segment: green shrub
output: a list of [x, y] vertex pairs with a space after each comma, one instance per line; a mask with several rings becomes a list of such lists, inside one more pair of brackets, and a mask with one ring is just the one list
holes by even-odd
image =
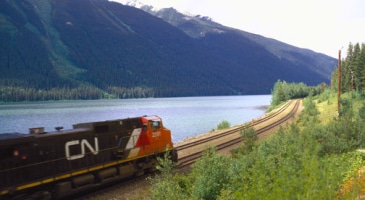
[[313, 124], [320, 123], [318, 116], [320, 114], [317, 108], [315, 103], [313, 102], [313, 98], [310, 94], [308, 97], [304, 99], [303, 104], [305, 109], [304, 109], [299, 117], [298, 121], [304, 125], [308, 125], [307, 126], [312, 123]]
[[330, 89], [325, 90], [323, 93], [321, 93], [318, 98], [318, 103], [319, 103], [329, 100], [330, 96], [331, 96], [331, 92]]
[[152, 199], [160, 200], [161, 199], [184, 199], [186, 195], [184, 192], [186, 187], [185, 187], [180, 183], [184, 183], [183, 178], [182, 180], [183, 177], [174, 173], [174, 169], [175, 165], [172, 161], [168, 153], [166, 153], [163, 159], [158, 159], [159, 163], [157, 167], [156, 167], [161, 173], [162, 174], [158, 174], [153, 178], [149, 178], [149, 180], [153, 186], [151, 190], [152, 196], [151, 200]]
[[215, 149], [211, 148], [204, 152], [203, 157], [194, 164], [191, 175], [193, 180], [192, 187], [192, 193], [193, 199], [216, 199], [222, 189], [224, 189], [225, 184], [227, 183], [229, 179], [227, 167], [229, 166], [230, 160], [229, 158], [223, 155], [216, 154]]
[[364, 122], [365, 120], [365, 104], [364, 102], [362, 106], [359, 110], [359, 116]]
[[254, 150], [253, 149], [256, 145], [257, 140], [258, 142], [258, 137], [256, 131], [250, 126], [249, 126], [240, 131], [241, 136], [243, 141], [241, 146], [235, 149], [233, 149], [232, 148], [231, 153], [233, 156], [234, 157], [238, 156], [238, 154], [247, 154]]
[[228, 121], [224, 120], [222, 122], [217, 125], [217, 130], [222, 130], [230, 127], [230, 123]]

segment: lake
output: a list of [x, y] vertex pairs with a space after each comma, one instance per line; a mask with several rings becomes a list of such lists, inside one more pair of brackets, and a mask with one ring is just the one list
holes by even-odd
[[266, 108], [271, 103], [271, 95], [246, 95], [244, 96], [226, 96], [192, 97], [160, 98], [130, 99], [98, 100], [81, 100], [59, 101], [33, 102], [9, 103], [0, 103], [0, 133], [8, 133], [12, 132], [29, 133], [29, 128], [40, 127], [45, 127], [45, 131], [53, 131], [55, 126], [62, 126], [66, 129], [71, 129], [73, 124], [85, 122], [101, 121], [134, 117], [145, 115], [159, 115], [163, 120], [164, 126], [170, 129], [172, 133], [174, 142], [182, 141], [185, 138], [209, 132], [213, 129], [216, 129], [217, 125], [224, 120], [229, 122], [233, 126], [247, 122], [264, 115]]

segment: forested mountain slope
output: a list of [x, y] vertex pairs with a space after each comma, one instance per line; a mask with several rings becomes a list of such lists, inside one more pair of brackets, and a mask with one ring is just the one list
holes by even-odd
[[[192, 21], [179, 21], [178, 25], [169, 23], [157, 16], [136, 8], [105, 0], [2, 0], [0, 4], [0, 101], [90, 98], [100, 98], [113, 96], [118, 98], [221, 95], [252, 94], [267, 94], [278, 79], [289, 81], [302, 82], [312, 85], [330, 81], [330, 73], [336, 64], [336, 60], [325, 55], [287, 45], [278, 41], [220, 25], [205, 18], [195, 17], [210, 25], [201, 27], [201, 23], [191, 23]], [[203, 27], [209, 27], [210, 31], [201, 32]], [[202, 34], [190, 34], [186, 31]]]

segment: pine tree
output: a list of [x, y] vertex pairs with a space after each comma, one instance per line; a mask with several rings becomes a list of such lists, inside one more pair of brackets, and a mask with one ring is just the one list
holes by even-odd
[[363, 89], [365, 89], [365, 43], [362, 43], [359, 57], [359, 70], [360, 76], [359, 74], [360, 83], [360, 87]]
[[360, 53], [361, 51], [359, 43], [356, 43], [354, 47], [353, 53], [353, 57], [352, 61], [354, 68], [354, 83], [357, 89], [361, 90], [360, 84], [361, 82], [361, 76], [360, 57]]

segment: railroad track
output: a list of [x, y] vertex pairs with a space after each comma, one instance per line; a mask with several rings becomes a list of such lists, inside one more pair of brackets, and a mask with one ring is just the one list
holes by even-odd
[[[238, 135], [229, 140], [216, 145], [216, 149], [220, 150], [242, 142], [242, 138], [240, 134], [239, 135], [240, 131], [245, 129], [251, 126], [254, 127], [260, 124], [262, 124], [278, 117], [278, 119], [271, 123], [260, 128], [255, 128], [257, 135], [259, 135], [271, 129], [276, 127], [290, 119], [297, 111], [299, 107], [301, 100], [291, 100], [279, 109], [274, 113], [257, 120], [245, 124], [228, 130], [216, 135], [209, 137], [205, 138], [176, 147], [177, 151], [180, 152], [188, 149], [195, 146], [200, 145], [209, 144], [209, 142], [233, 135]], [[203, 155], [203, 151], [197, 151], [186, 156], [179, 158], [178, 164], [178, 168], [182, 168], [187, 166], [193, 163], [197, 159]], [[278, 116], [286, 111], [291, 107], [290, 111], [282, 117], [279, 118]]]
[[[300, 100], [294, 100], [290, 101], [275, 112], [262, 118], [243, 125], [232, 128], [228, 130], [212, 136], [212, 137], [200, 139], [200, 140], [185, 144], [177, 146], [176, 149], [180, 152], [188, 149], [197, 145], [203, 145], [208, 143], [213, 140], [218, 140], [231, 135], [237, 135], [237, 137], [233, 137], [233, 139], [226, 141], [216, 145], [216, 150], [221, 150], [236, 144], [237, 144], [243, 141], [239, 133], [242, 130], [250, 126], [257, 126], [266, 122], [270, 120], [274, 120], [274, 122], [262, 127], [255, 129], [257, 134], [259, 135], [270, 129], [279, 125], [290, 119], [297, 110], [300, 104]], [[149, 188], [147, 179], [145, 178], [151, 174], [147, 174], [147, 175], [127, 180], [115, 185], [104, 187], [88, 194], [79, 195], [75, 199], [79, 200], [94, 199], [92, 200], [113, 199], [118, 199], [118, 197], [126, 197], [126, 193], [130, 192], [135, 190], [138, 191], [142, 188], [142, 190], [146, 190]], [[192, 154], [179, 158], [177, 169], [178, 168], [180, 169], [193, 163], [196, 159], [200, 158], [203, 154], [203, 150], [199, 151], [194, 150]], [[289, 109], [292, 106], [291, 110], [285, 115], [282, 117], [278, 116]], [[275, 120], [276, 116], [279, 120]]]

